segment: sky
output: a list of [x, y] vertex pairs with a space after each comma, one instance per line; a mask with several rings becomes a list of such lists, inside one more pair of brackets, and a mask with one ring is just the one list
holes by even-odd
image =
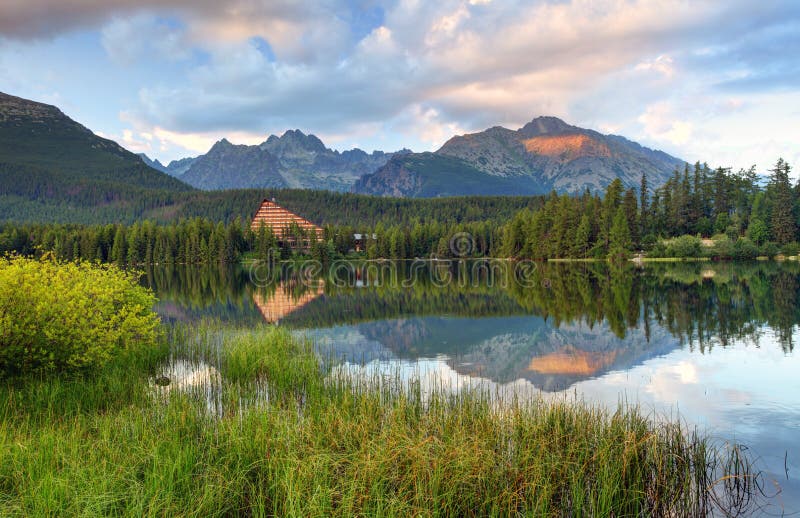
[[781, 156], [800, 168], [800, 3], [796, 0], [527, 0], [0, 0], [0, 91], [59, 106], [69, 117], [134, 151], [165, 161], [202, 154], [223, 137], [235, 143], [256, 144], [292, 128], [317, 135], [333, 149], [435, 150], [450, 137], [499, 125], [515, 129], [539, 115], [556, 115], [571, 124], [623, 136], [691, 162], [736, 168], [755, 166], [763, 173]]

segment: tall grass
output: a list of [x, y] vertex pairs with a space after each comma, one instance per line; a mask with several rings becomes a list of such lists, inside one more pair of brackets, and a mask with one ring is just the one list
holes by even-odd
[[[455, 396], [437, 392], [427, 394], [393, 385], [361, 385], [358, 391], [346, 376], [329, 377], [329, 363], [316, 357], [308, 344], [293, 340], [287, 332], [273, 328], [228, 329], [205, 324], [195, 329], [176, 327], [169, 334], [170, 348], [128, 364], [116, 363], [90, 377], [70, 379], [54, 378], [7, 382], [0, 389], [0, 515], [253, 516], [482, 516], [486, 515], [597, 516], [703, 515], [715, 510], [739, 512], [755, 508], [755, 481], [748, 458], [738, 449], [715, 444], [675, 422], [644, 417], [637, 409], [622, 407], [613, 412], [572, 402], [507, 401], [502, 405], [477, 389]], [[170, 367], [181, 361], [218, 373], [181, 385]], [[165, 387], [154, 382], [166, 373], [174, 376]]]

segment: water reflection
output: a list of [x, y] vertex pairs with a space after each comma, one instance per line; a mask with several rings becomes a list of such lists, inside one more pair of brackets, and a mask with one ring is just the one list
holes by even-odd
[[788, 262], [652, 264], [642, 268], [611, 268], [604, 264], [537, 264], [520, 283], [513, 268], [464, 262], [444, 264], [408, 263], [361, 264], [331, 276], [311, 279], [283, 269], [262, 286], [254, 286], [246, 269], [152, 269], [142, 280], [160, 296], [159, 310], [166, 319], [190, 322], [204, 317], [245, 326], [267, 321], [290, 328], [312, 339], [320, 352], [338, 359], [338, 370], [369, 379], [397, 378], [435, 389], [481, 387], [502, 394], [526, 394], [559, 397], [570, 395], [612, 406], [622, 398], [666, 414], [679, 412], [682, 418], [709, 429], [716, 437], [739, 440], [750, 446], [771, 478], [781, 485], [780, 502], [789, 510], [800, 510], [800, 484], [796, 476], [800, 451], [795, 435], [800, 426], [800, 361], [794, 351], [800, 320], [800, 264]]
[[308, 287], [299, 293], [289, 284], [284, 282], [275, 285], [273, 290], [268, 291], [264, 289], [253, 291], [253, 301], [267, 323], [274, 324], [279, 323], [288, 316], [323, 294], [323, 282], [319, 279], [315, 279], [303, 287]]
[[[705, 353], [738, 340], [758, 346], [765, 327], [774, 332], [782, 352], [791, 353], [794, 347], [793, 327], [800, 321], [798, 293], [798, 263], [707, 264], [699, 263], [657, 264], [643, 268], [610, 268], [604, 264], [539, 264], [524, 286], [507, 277], [510, 273], [449, 264], [451, 282], [439, 284], [441, 264], [428, 266], [429, 272], [422, 271], [419, 262], [381, 264], [380, 269], [393, 268], [387, 275], [371, 263], [350, 268], [347, 277], [327, 278], [277, 277], [265, 286], [255, 286], [245, 269], [154, 268], [142, 281], [155, 290], [160, 300], [158, 310], [166, 319], [190, 321], [204, 317], [247, 325], [264, 321], [311, 332], [319, 339], [333, 344], [344, 326], [349, 337], [339, 352], [344, 359], [370, 360], [359, 347], [346, 354], [355, 334], [382, 347], [370, 347], [378, 357], [418, 358], [445, 355], [463, 360], [502, 381], [511, 376], [536, 377], [561, 376], [564, 383], [627, 367], [648, 357], [679, 346]], [[506, 366], [497, 365], [506, 358]]]

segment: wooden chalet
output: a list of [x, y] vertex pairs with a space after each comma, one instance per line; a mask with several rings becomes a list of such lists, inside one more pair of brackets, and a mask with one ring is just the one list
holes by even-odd
[[[255, 214], [251, 222], [251, 229], [257, 233], [262, 225], [273, 233], [279, 243], [285, 244], [293, 248], [309, 248], [312, 242], [322, 240], [324, 233], [322, 228], [280, 206], [273, 200], [264, 199]], [[298, 238], [293, 229], [300, 228], [305, 236], [302, 242], [298, 242]]]

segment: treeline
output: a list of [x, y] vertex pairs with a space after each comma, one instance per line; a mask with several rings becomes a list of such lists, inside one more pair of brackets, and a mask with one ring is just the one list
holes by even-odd
[[27, 255], [50, 251], [59, 259], [108, 262], [120, 265], [229, 263], [237, 260], [248, 248], [248, 239], [252, 240], [239, 220], [227, 225], [198, 218], [167, 225], [159, 225], [149, 220], [127, 226], [119, 224], [101, 225], [19, 225], [6, 224], [0, 227], [0, 252]]
[[[800, 185], [792, 186], [789, 179], [790, 165], [779, 159], [764, 186], [753, 168], [736, 172], [723, 168], [712, 170], [700, 163], [677, 170], [666, 184], [651, 191], [643, 174], [639, 189], [625, 189], [619, 179], [613, 181], [602, 196], [588, 191], [579, 196], [552, 194], [546, 197], [461, 197], [438, 199], [400, 199], [304, 190], [252, 190], [209, 192], [170, 193], [163, 201], [171, 203], [139, 222], [98, 225], [5, 223], [0, 228], [0, 252], [32, 253], [51, 249], [59, 258], [94, 260], [124, 264], [175, 263], [179, 264], [232, 263], [247, 253], [256, 258], [288, 258], [295, 253], [268, 231], [254, 232], [249, 229], [249, 219], [263, 198], [273, 198], [290, 210], [324, 226], [324, 239], [303, 252], [323, 261], [343, 256], [360, 247], [368, 258], [462, 257], [573, 258], [625, 258], [638, 249], [652, 256], [746, 258], [779, 253], [797, 254], [800, 210]], [[291, 230], [297, 242], [309, 241], [298, 227]], [[362, 243], [356, 243], [355, 234], [363, 235]]]
[[[683, 171], [677, 170], [667, 183], [651, 192], [644, 174], [639, 189], [625, 189], [618, 178], [610, 184], [602, 197], [588, 192], [576, 197], [552, 193], [540, 210], [522, 210], [503, 229], [501, 255], [539, 259], [554, 258], [612, 257], [624, 258], [633, 250], [651, 251], [651, 255], [698, 255], [706, 253], [712, 256], [741, 258], [775, 254], [780, 250], [796, 253], [800, 211], [800, 184], [793, 187], [789, 181], [790, 165], [780, 158], [773, 168], [767, 183], [762, 187], [754, 168], [734, 172], [727, 168], [710, 169], [704, 164], [686, 165]], [[704, 250], [698, 237], [667, 240], [678, 236], [714, 237], [714, 246]]]
[[543, 197], [503, 196], [472, 196], [426, 199], [390, 198], [325, 191], [294, 189], [250, 189], [219, 191], [177, 190], [138, 187], [117, 182], [64, 178], [33, 167], [15, 166], [0, 163], [0, 220], [19, 223], [74, 223], [100, 225], [115, 223], [129, 225], [138, 221], [151, 220], [160, 224], [169, 224], [180, 220], [201, 217], [216, 222], [230, 223], [236, 219], [249, 220], [264, 198], [275, 198], [280, 205], [320, 225], [364, 225], [372, 227], [378, 224], [410, 225], [417, 221], [431, 221], [459, 223], [482, 221], [506, 221], [521, 209], [536, 209], [544, 202]]
[[494, 222], [478, 222], [457, 224], [434, 222], [422, 224], [417, 220], [413, 225], [386, 225], [380, 223], [374, 227], [325, 226], [323, 240], [316, 241], [296, 225], [287, 229], [294, 243], [312, 243], [304, 249], [290, 248], [288, 241], [279, 241], [267, 227], [253, 230], [239, 218], [227, 224], [203, 218], [193, 218], [162, 226], [150, 220], [130, 225], [114, 224], [106, 225], [38, 225], [0, 224], [0, 252], [33, 255], [48, 251], [60, 259], [110, 262], [120, 265], [173, 264], [227, 264], [238, 262], [245, 254], [254, 259], [288, 259], [298, 254], [325, 262], [350, 254], [356, 250], [355, 233], [365, 236], [362, 250], [367, 258], [390, 258], [401, 259], [436, 255], [440, 257], [471, 257], [490, 256], [496, 253], [500, 227]]
[[546, 200], [541, 196], [467, 196], [440, 198], [394, 198], [316, 190], [290, 189], [249, 189], [193, 193], [186, 196], [186, 203], [166, 209], [172, 214], [159, 214], [158, 220], [204, 217], [214, 221], [230, 222], [238, 217], [245, 221], [249, 220], [263, 199], [273, 199], [282, 206], [321, 226], [329, 225], [374, 228], [381, 223], [385, 226], [413, 226], [416, 222], [427, 223], [433, 222], [455, 224], [478, 222], [505, 222], [522, 209], [537, 210]]

